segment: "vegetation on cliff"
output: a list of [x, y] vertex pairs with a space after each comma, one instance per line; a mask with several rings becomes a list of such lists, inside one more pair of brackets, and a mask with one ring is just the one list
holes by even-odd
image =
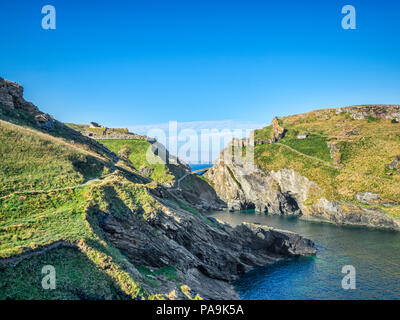
[[[344, 108], [340, 110], [329, 109], [280, 118], [280, 123], [285, 130], [285, 136], [274, 144], [259, 144], [255, 146], [255, 156], [257, 165], [266, 172], [288, 168], [297, 171], [321, 187], [321, 193], [314, 198], [322, 196], [329, 200], [344, 200], [368, 207], [377, 207], [395, 217], [400, 217], [400, 186], [400, 171], [396, 169], [389, 169], [389, 164], [393, 162], [400, 153], [400, 125], [392, 119], [379, 118], [368, 115], [359, 119], [353, 116], [350, 110]], [[382, 200], [382, 204], [371, 205], [359, 203], [356, 197], [358, 193], [367, 191], [378, 194]], [[268, 126], [255, 132], [255, 139], [265, 139], [270, 136], [272, 127]], [[309, 199], [310, 205], [314, 199]], [[306, 137], [299, 138], [299, 134]]]
[[[150, 143], [143, 139], [116, 139], [95, 141], [54, 119], [23, 99], [20, 85], [0, 79], [0, 299], [162, 299], [237, 298], [237, 294], [229, 282], [253, 266], [261, 265], [290, 256], [316, 254], [312, 242], [297, 235], [250, 225], [233, 229], [206, 217], [201, 211], [221, 203], [208, 183], [193, 175], [185, 164], [170, 155], [166, 164], [152, 165], [145, 162], [147, 149], [162, 146], [155, 141]], [[56, 271], [56, 290], [45, 290], [41, 284], [43, 278], [42, 267], [52, 265]], [[176, 181], [187, 177], [180, 188]], [[264, 233], [262, 246], [257, 236]]]

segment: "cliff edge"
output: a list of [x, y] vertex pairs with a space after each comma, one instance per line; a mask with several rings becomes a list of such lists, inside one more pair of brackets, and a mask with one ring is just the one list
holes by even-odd
[[[356, 106], [343, 108], [318, 110], [313, 112], [275, 119], [271, 125], [255, 131], [254, 161], [256, 165], [254, 169], [245, 161], [235, 158], [231, 164], [224, 161], [224, 151], [211, 169], [205, 175], [213, 184], [218, 195], [227, 203], [230, 210], [236, 210], [253, 208], [260, 212], [299, 216], [305, 219], [319, 220], [338, 224], [359, 225], [400, 230], [400, 172], [399, 168], [400, 142], [400, 106], [383, 106]], [[281, 128], [278, 132], [285, 133], [277, 136], [277, 124]]]

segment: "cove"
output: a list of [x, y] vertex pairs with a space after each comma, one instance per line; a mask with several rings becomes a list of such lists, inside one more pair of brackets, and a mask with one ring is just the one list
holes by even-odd
[[[234, 282], [241, 299], [261, 300], [312, 299], [358, 300], [365, 299], [400, 299], [400, 232], [385, 230], [371, 229], [363, 227], [340, 226], [324, 223], [304, 221], [295, 217], [290, 217], [275, 215], [256, 214], [252, 212], [215, 212], [210, 215], [234, 226], [246, 222], [257, 223], [295, 232], [314, 241], [318, 249], [317, 256], [308, 258], [296, 258], [271, 265], [255, 268]], [[353, 265], [356, 270], [356, 290], [343, 290], [341, 283], [342, 279], [346, 275], [341, 272], [344, 265]]]

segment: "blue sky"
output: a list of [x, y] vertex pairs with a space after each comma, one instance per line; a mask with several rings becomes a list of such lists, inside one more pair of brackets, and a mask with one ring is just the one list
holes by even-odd
[[[274, 115], [281, 116], [309, 111], [317, 108], [336, 107], [357, 104], [400, 104], [400, 3], [396, 1], [339, 0], [263, 1], [190, 1], [104, 1], [17, 0], [0, 2], [1, 47], [0, 54], [0, 76], [21, 83], [25, 88], [25, 96], [46, 112], [65, 122], [86, 123], [93, 120], [108, 126], [134, 126], [167, 122], [171, 120], [200, 122], [229, 120], [268, 124]], [[49, 31], [41, 29], [41, 7], [47, 4], [54, 5], [57, 11], [57, 29]], [[357, 9], [357, 30], [342, 30], [341, 25], [341, 8], [348, 3]]]

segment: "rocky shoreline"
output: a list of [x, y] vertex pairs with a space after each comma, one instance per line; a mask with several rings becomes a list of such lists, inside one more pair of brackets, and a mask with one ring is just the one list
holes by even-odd
[[[290, 169], [283, 169], [266, 173], [251, 164], [238, 160], [228, 164], [224, 162], [224, 151], [213, 167], [204, 175], [214, 184], [216, 192], [220, 198], [226, 202], [229, 210], [234, 211], [249, 209], [254, 209], [258, 212], [298, 216], [306, 220], [326, 222], [341, 225], [353, 225], [396, 230], [400, 230], [400, 222], [385, 214], [379, 208], [365, 208], [347, 201], [336, 201], [317, 196], [322, 189], [315, 183], [294, 170]], [[316, 198], [311, 204], [306, 201], [312, 197]]]
[[[157, 197], [160, 202], [169, 205], [164, 207], [163, 211], [149, 217], [146, 221], [133, 216], [122, 219], [112, 216], [108, 216], [101, 220], [100, 224], [109, 242], [121, 251], [134, 265], [144, 265], [156, 268], [171, 266], [176, 268], [180, 281], [190, 287], [191, 296], [198, 295], [204, 299], [238, 299], [237, 293], [232, 285], [232, 281], [257, 266], [261, 266], [273, 263], [289, 257], [315, 255], [316, 251], [313, 242], [294, 233], [275, 229], [264, 226], [245, 223], [234, 228], [226, 224], [221, 223], [210, 217], [192, 215], [168, 201], [168, 196], [164, 194], [164, 199]], [[174, 292], [176, 284], [164, 279], [162, 283], [165, 293]], [[157, 230], [159, 237], [153, 237], [153, 230]]]

